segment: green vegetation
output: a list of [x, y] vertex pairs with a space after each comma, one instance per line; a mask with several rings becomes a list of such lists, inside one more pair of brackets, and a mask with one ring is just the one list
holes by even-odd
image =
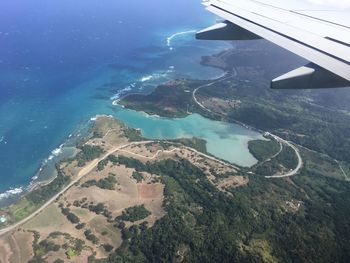
[[67, 257], [68, 259], [72, 259], [78, 255], [76, 251], [72, 248], [69, 248], [66, 252]]
[[70, 178], [63, 173], [60, 169], [58, 169], [58, 173], [55, 179], [50, 183], [44, 186], [42, 186], [35, 190], [29, 193], [26, 197], [27, 199], [35, 204], [41, 205], [58, 192], [66, 185], [70, 182]]
[[139, 205], [132, 207], [128, 208], [124, 211], [123, 211], [122, 215], [118, 216], [116, 219], [117, 221], [120, 220], [133, 222], [138, 221], [144, 219], [150, 215], [151, 213], [143, 206], [145, 205]]
[[32, 245], [34, 253], [34, 257], [30, 260], [28, 261], [29, 263], [40, 262], [45, 262], [42, 257], [44, 256], [51, 251], [56, 252], [59, 250], [60, 250], [61, 246], [54, 243], [54, 242], [46, 240], [48, 239], [42, 240], [39, 244], [40, 235], [38, 232], [34, 231], [33, 233], [34, 237], [33, 243]]
[[[229, 121], [233, 121], [237, 120], [257, 128], [270, 131], [285, 139], [322, 153], [326, 153], [336, 159], [342, 160], [350, 162], [350, 134], [347, 132], [350, 128], [350, 115], [341, 110], [337, 110], [317, 105], [318, 98], [314, 98], [313, 95], [303, 91], [289, 95], [288, 93], [263, 88], [258, 91], [256, 87], [240, 87], [232, 90], [233, 96], [242, 100], [242, 107], [236, 108], [231, 111], [227, 119]], [[218, 89], [226, 88], [223, 86]], [[215, 96], [221, 96], [219, 93]]]
[[[131, 95], [124, 98], [120, 103], [129, 108], [166, 117], [182, 117], [187, 116], [189, 112], [195, 112], [207, 117], [232, 122], [238, 121], [259, 129], [272, 132], [285, 139], [322, 153], [326, 153], [334, 159], [350, 162], [350, 113], [349, 105], [350, 93], [345, 90], [338, 90], [338, 92], [322, 91], [285, 90], [281, 91], [270, 89], [271, 72], [280, 72], [282, 68], [289, 68], [287, 61], [281, 60], [277, 63], [266, 64], [257, 68], [256, 61], [270, 61], [266, 57], [272, 50], [262, 50], [253, 44], [254, 48], [245, 48], [225, 51], [215, 57], [214, 61], [220, 61], [220, 68], [231, 74], [233, 68], [240, 68], [243, 74], [239, 74], [232, 80], [214, 83], [210, 80], [206, 81], [183, 80], [161, 85], [152, 93], [148, 95]], [[201, 85], [212, 83], [208, 88], [202, 88], [197, 94], [200, 100], [204, 98], [216, 98], [226, 100], [241, 100], [240, 106], [228, 109], [226, 114], [205, 111], [194, 102], [192, 96], [192, 91]], [[202, 60], [205, 65], [217, 67], [217, 63], [211, 64], [212, 59], [208, 57]], [[249, 74], [249, 81], [247, 81], [247, 74]]]
[[9, 219], [11, 223], [17, 222], [21, 220], [29, 215], [36, 210], [39, 206], [40, 205], [35, 205], [34, 203], [30, 201], [25, 197], [24, 197], [17, 203], [13, 205], [8, 208]]
[[82, 229], [87, 225], [84, 223], [80, 223], [76, 225], [76, 229], [81, 230]]
[[86, 230], [85, 232], [84, 230], [84, 234], [87, 240], [91, 241], [93, 244], [97, 244], [99, 243], [99, 239], [90, 231], [92, 230]]
[[206, 144], [208, 143], [204, 140], [199, 138], [194, 137], [190, 139], [186, 138], [181, 139], [173, 140], [173, 142], [178, 142], [186, 146], [194, 149], [200, 152], [207, 154], [207, 149]]
[[302, 158], [304, 161], [304, 166], [309, 170], [311, 170], [317, 173], [325, 174], [325, 176], [328, 176], [337, 179], [342, 180], [346, 180], [346, 178], [340, 168], [339, 164], [341, 165], [344, 170], [345, 173], [350, 175], [350, 172], [347, 167], [347, 164], [343, 162], [338, 164], [335, 160], [326, 155], [322, 154], [323, 155], [301, 148], [301, 152]]
[[278, 153], [280, 149], [280, 144], [275, 140], [270, 139], [272, 140], [267, 141], [261, 140], [248, 141], [248, 147], [251, 154], [259, 161], [264, 161], [270, 158], [274, 155]]
[[88, 145], [85, 144], [78, 149], [82, 150], [73, 158], [76, 159], [78, 161], [78, 165], [79, 167], [83, 167], [86, 163], [87, 162], [91, 161], [101, 156], [102, 153], [104, 152], [102, 148], [98, 146], [94, 146]]
[[[32, 263], [37, 262], [46, 262], [45, 258], [51, 251], [56, 252], [62, 249], [64, 250], [66, 255], [68, 259], [72, 259], [77, 256], [81, 254], [81, 253], [85, 247], [85, 241], [70, 236], [70, 234], [56, 231], [49, 234], [47, 238], [39, 242], [40, 236], [38, 232], [33, 232], [34, 236], [33, 247], [34, 253], [34, 257], [28, 261]], [[65, 242], [62, 246], [57, 244], [53, 241], [59, 237], [64, 237]], [[53, 262], [65, 262], [61, 259], [58, 259]]]
[[114, 190], [115, 189], [115, 185], [117, 182], [115, 176], [111, 175], [108, 176], [108, 177], [101, 179], [97, 181], [95, 180], [91, 180], [87, 181], [81, 185], [81, 187], [85, 187], [87, 188], [92, 186], [96, 186], [102, 189]]
[[124, 127], [124, 132], [125, 138], [126, 136], [129, 140], [130, 141], [142, 141], [144, 139], [141, 134], [141, 131], [140, 130], [127, 127]]
[[[56, 164], [57, 175], [55, 179], [51, 182], [43, 186], [41, 186], [30, 192], [17, 203], [7, 208], [6, 212], [8, 213], [9, 217], [8, 223], [14, 223], [19, 221], [26, 217], [32, 213], [61, 190], [70, 182], [70, 177], [66, 176], [60, 168], [60, 163]], [[84, 145], [80, 147], [81, 151], [74, 157], [69, 160], [77, 160], [79, 166], [83, 166], [86, 162], [94, 159], [98, 157], [103, 153], [103, 149], [97, 146]], [[113, 179], [110, 178], [106, 180], [99, 182], [99, 185], [103, 187], [109, 187]]]
[[294, 150], [290, 147], [283, 144], [283, 148], [280, 154], [275, 157], [267, 162], [262, 163], [258, 164], [255, 168], [255, 173], [259, 175], [268, 176], [274, 175], [282, 169], [287, 170], [295, 169], [297, 167], [298, 161], [297, 157]]
[[276, 161], [281, 165], [288, 169], [294, 169], [296, 168], [298, 163], [298, 159], [294, 150], [289, 146], [284, 145], [283, 148], [282, 152], [276, 157]]
[[115, 248], [109, 244], [104, 244], [103, 247], [106, 252], [110, 252]]
[[70, 222], [74, 224], [78, 224], [80, 221], [80, 220], [75, 214], [70, 212], [67, 216], [67, 218]]
[[88, 187], [95, 186], [97, 183], [97, 181], [93, 179], [94, 180], [89, 180], [87, 181], [82, 184], [81, 183], [81, 187], [88, 188]]
[[196, 81], [182, 80], [178, 81], [164, 84], [157, 87], [152, 93], [148, 95], [144, 95], [134, 94], [127, 96], [120, 101], [121, 104], [129, 108], [140, 111], [144, 111], [151, 115], [155, 115], [155, 114], [166, 117], [185, 117], [196, 108], [201, 109], [192, 101], [192, 90], [197, 87], [197, 83], [203, 83], [200, 81]]
[[39, 243], [35, 243], [33, 247], [34, 249], [35, 258], [36, 257], [41, 257], [45, 255], [49, 252], [52, 251], [56, 252], [62, 247], [58, 245], [53, 243], [52, 241], [51, 241], [44, 240]]
[[[165, 186], [164, 208], [167, 214], [149, 228], [144, 224], [131, 226], [120, 220], [138, 220], [145, 211], [138, 207], [128, 208], [116, 221], [114, 226], [120, 229], [124, 243], [103, 262], [287, 262], [348, 262], [350, 255], [350, 185], [339, 178], [340, 169], [334, 158], [340, 159], [348, 171], [350, 156], [350, 119], [348, 101], [338, 104], [345, 99], [313, 93], [306, 91], [281, 91], [270, 90], [267, 86], [271, 78], [265, 79], [267, 74], [255, 66], [257, 60], [264, 62], [252, 49], [248, 49], [251, 56], [256, 74], [249, 74], [251, 80], [247, 81], [244, 74], [238, 74], [233, 81], [225, 81], [201, 90], [200, 97], [241, 100], [240, 106], [233, 108], [225, 115], [205, 112], [193, 102], [190, 91], [207, 81], [180, 81], [157, 88], [154, 93], [147, 96], [131, 95], [121, 102], [128, 107], [154, 114], [172, 117], [184, 117], [190, 112], [199, 112], [209, 117], [233, 122], [239, 121], [260, 129], [268, 130], [284, 138], [318, 151], [328, 153], [332, 158], [320, 158], [303, 153], [305, 164], [299, 175], [285, 179], [269, 180], [262, 176], [244, 175], [249, 177], [249, 184], [240, 187], [227, 189], [228, 194], [220, 191], [209, 182], [205, 174], [186, 160], [166, 160], [155, 163], [143, 163], [135, 159], [122, 156], [109, 155], [108, 160], [115, 164], [123, 164], [130, 168], [134, 168], [138, 173], [147, 172], [158, 175]], [[264, 164], [256, 166], [256, 173], [260, 175], [270, 175], [281, 169], [292, 169], [296, 167], [297, 159], [291, 147], [283, 145], [283, 150], [279, 155]], [[237, 64], [239, 52], [230, 50], [216, 56], [216, 60], [222, 60], [219, 66], [230, 72], [237, 66], [241, 72], [246, 67], [251, 70], [249, 58], [244, 59], [243, 65]], [[279, 145], [274, 142], [256, 142], [250, 143], [251, 152], [260, 160], [266, 160], [279, 150]], [[81, 206], [98, 213], [109, 214], [104, 204], [91, 204], [85, 203]], [[97, 237], [87, 229], [84, 234], [92, 242], [98, 243]], [[112, 245], [104, 244], [103, 249], [112, 251]], [[342, 105], [346, 110], [340, 109], [337, 105]], [[210, 59], [206, 59], [205, 63], [210, 63]], [[136, 134], [134, 140], [140, 139]], [[103, 162], [101, 169], [107, 164]], [[130, 138], [134, 137], [132, 130]]]
[[[123, 163], [137, 166], [139, 171], [146, 171], [158, 174], [165, 185], [165, 209], [167, 214], [152, 227], [148, 228], [141, 225], [122, 228], [123, 244], [109, 257], [108, 262], [172, 262], [182, 259], [186, 262], [308, 262], [346, 262], [350, 255], [350, 242], [348, 238], [350, 234], [350, 228], [347, 222], [350, 215], [349, 203], [350, 199], [350, 185], [304, 168], [299, 176], [291, 177], [293, 184], [283, 180], [270, 180], [257, 176], [250, 176], [248, 185], [237, 188], [228, 189], [233, 196], [227, 195], [217, 190], [207, 179], [203, 172], [185, 160], [178, 161], [166, 160], [156, 163], [150, 163], [142, 167], [139, 163], [132, 159], [122, 158]], [[296, 210], [290, 210], [285, 202], [296, 200], [302, 205]]]
[[140, 171], [145, 170], [147, 165], [143, 164], [142, 162], [138, 160], [133, 158], [129, 158], [121, 155], [118, 156], [114, 155], [109, 155], [108, 158], [113, 164], [117, 164], [124, 165], [129, 168], [134, 168], [137, 170], [135, 171]]
[[62, 214], [66, 216], [69, 221], [73, 224], [78, 224], [80, 221], [79, 217], [78, 217], [73, 213], [71, 212], [69, 208], [64, 208], [66, 207], [61, 206], [61, 210]]
[[105, 160], [102, 160], [98, 163], [97, 167], [98, 171], [102, 171], [107, 165], [108, 163], [108, 159], [103, 159]]
[[67, 219], [74, 224], [78, 224], [80, 221], [79, 217], [78, 217], [74, 214], [73, 213], [69, 213], [67, 216]]
[[105, 209], [105, 207], [103, 203], [99, 203], [96, 205], [91, 205], [89, 206], [89, 210], [96, 213], [97, 214], [101, 214]]
[[132, 174], [132, 176], [138, 183], [141, 182], [142, 182], [143, 178], [142, 174], [136, 171], [135, 170]]
[[64, 186], [68, 184], [71, 179], [63, 173], [59, 168], [59, 164], [56, 167], [58, 173], [55, 179], [50, 183], [46, 185], [41, 186], [29, 193], [17, 203], [7, 208], [7, 212], [9, 215], [9, 219], [8, 223], [14, 223], [19, 221], [23, 219], [32, 213], [48, 200], [61, 190]]

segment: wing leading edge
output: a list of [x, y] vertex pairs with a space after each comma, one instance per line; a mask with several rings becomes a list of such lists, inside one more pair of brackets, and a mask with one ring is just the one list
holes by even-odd
[[285, 0], [282, 4], [275, 0], [211, 0], [203, 2], [207, 9], [222, 18], [226, 21], [198, 32], [196, 36], [198, 39], [217, 40], [243, 40], [256, 39], [260, 37], [264, 38], [310, 61], [308, 65], [292, 71], [272, 80], [271, 87], [283, 89], [298, 88], [304, 89], [319, 88], [350, 87], [350, 12], [345, 12], [341, 10], [327, 9], [308, 4], [303, 1], [294, 1]]

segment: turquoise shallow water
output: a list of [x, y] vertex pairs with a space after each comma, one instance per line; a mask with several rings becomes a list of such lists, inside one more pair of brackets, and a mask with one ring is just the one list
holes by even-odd
[[69, 0], [53, 1], [31, 0], [0, 1], [0, 205], [17, 194], [23, 192], [28, 185], [50, 177], [52, 173], [53, 163], [63, 155], [69, 155], [72, 149], [65, 149], [63, 144], [69, 137], [73, 138], [82, 132], [89, 122], [90, 118], [98, 114], [110, 114], [119, 117], [129, 125], [142, 128], [145, 136], [153, 138], [172, 138], [197, 136], [208, 140], [208, 150], [219, 157], [243, 165], [249, 165], [255, 162], [246, 149], [246, 140], [259, 136], [238, 126], [212, 122], [194, 114], [182, 120], [172, 120], [145, 116], [141, 113], [122, 110], [112, 105], [112, 100], [129, 92], [137, 92], [146, 93], [152, 91], [157, 84], [170, 79], [183, 77], [203, 79], [213, 78], [223, 73], [219, 70], [199, 65], [201, 56], [217, 53], [231, 46], [225, 42], [195, 41], [193, 30], [197, 30], [212, 24], [216, 18], [206, 12], [198, 0], [155, 0], [151, 2], [145, 0], [115, 1], [77, 0], [73, 2]]
[[162, 118], [157, 116], [151, 116], [145, 113], [123, 109], [118, 107], [113, 115], [128, 125], [128, 126], [141, 129], [143, 136], [153, 139], [168, 139], [199, 137], [207, 141], [207, 148], [208, 152], [220, 158], [242, 166], [251, 166], [255, 164], [256, 160], [250, 153], [247, 147], [248, 141], [256, 139], [263, 139], [262, 135], [256, 132], [248, 130], [241, 126], [234, 124], [211, 120], [203, 117], [197, 114], [193, 114], [185, 118], [175, 119]]

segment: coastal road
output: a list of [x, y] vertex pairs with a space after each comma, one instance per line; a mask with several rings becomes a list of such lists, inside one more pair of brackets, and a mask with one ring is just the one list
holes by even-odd
[[225, 77], [217, 79], [214, 81], [204, 85], [200, 86], [193, 90], [192, 95], [192, 97], [196, 104], [198, 105], [205, 110], [212, 113], [212, 111], [204, 106], [204, 105], [197, 100], [196, 95], [197, 91], [205, 87], [209, 87], [219, 82], [235, 77], [237, 74], [235, 70], [235, 74]]
[[100, 158], [94, 160], [82, 169], [79, 172], [76, 178], [72, 181], [65, 187], [59, 192], [50, 199], [43, 205], [37, 210], [27, 217], [16, 223], [0, 230], [0, 236], [2, 236], [14, 230], [30, 220], [36, 216], [40, 213], [57, 199], [60, 195], [64, 193], [72, 186], [89, 173], [96, 167], [98, 163], [106, 158], [111, 154], [112, 154], [121, 149], [126, 147], [135, 145], [149, 143], [154, 141], [141, 141], [139, 142], [134, 142], [126, 144], [121, 146], [115, 147], [110, 150]]
[[300, 170], [302, 168], [303, 164], [302, 158], [298, 149], [298, 148], [289, 142], [277, 136], [270, 133], [267, 134], [271, 136], [280, 143], [283, 143], [287, 145], [293, 149], [294, 150], [298, 160], [298, 164], [297, 164], [296, 168], [284, 174], [279, 175], [265, 176], [265, 178], [283, 178], [293, 176], [297, 174]]
[[[32, 219], [39, 214], [50, 205], [62, 194], [63, 194], [71, 187], [85, 176], [91, 172], [98, 164], [98, 163], [106, 158], [110, 155], [115, 153], [119, 151], [123, 151], [133, 153], [123, 149], [124, 148], [137, 145], [151, 143], [160, 142], [158, 141], [150, 141], [145, 141], [133, 142], [122, 145], [111, 149], [101, 157], [92, 161], [78, 172], [76, 178], [72, 181], [60, 191], [56, 194], [37, 210], [27, 217], [16, 223], [12, 225], [2, 229], [0, 229], [0, 237], [14, 230], [27, 222]], [[238, 168], [228, 163], [226, 163], [211, 156], [200, 152], [196, 150], [189, 147], [183, 146], [190, 150], [217, 162], [236, 169]], [[160, 153], [160, 149], [154, 156], [149, 158], [155, 158]], [[176, 148], [165, 152], [172, 152], [180, 148]], [[138, 155], [144, 157], [146, 156]]]
[[[298, 160], [298, 163], [296, 168], [284, 174], [279, 175], [265, 176], [265, 178], [281, 178], [293, 176], [297, 174], [299, 172], [303, 165], [303, 161], [299, 151], [298, 148], [289, 142], [277, 136], [270, 133], [267, 133], [270, 135], [282, 145], [283, 143], [289, 146], [294, 150]], [[201, 103], [197, 100], [196, 95], [196, 94], [201, 88], [208, 87], [218, 82], [234, 77], [237, 73], [235, 71], [235, 74], [224, 78], [215, 80], [215, 81], [208, 84], [203, 85], [195, 89], [192, 94], [193, 99], [197, 105], [209, 112], [213, 112], [211, 110], [207, 108]], [[273, 157], [276, 157], [282, 151], [283, 147], [281, 147], [280, 151]], [[249, 126], [246, 125], [242, 123], [240, 124], [249, 129]]]

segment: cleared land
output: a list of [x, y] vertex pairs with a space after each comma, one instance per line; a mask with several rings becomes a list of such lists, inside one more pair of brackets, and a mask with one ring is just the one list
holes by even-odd
[[[166, 213], [163, 207], [164, 199], [164, 184], [160, 179], [159, 175], [146, 172], [137, 172], [135, 168], [113, 162], [110, 156], [131, 158], [144, 164], [149, 163], [157, 163], [163, 160], [179, 160], [186, 159], [205, 173], [211, 183], [224, 193], [226, 188], [247, 184], [248, 180], [241, 176], [236, 176], [239, 168], [177, 142], [138, 141], [133, 143], [128, 137], [128, 133], [132, 132], [112, 118], [99, 116], [93, 128], [93, 137], [80, 146], [94, 156], [92, 150], [97, 149], [102, 153], [99, 157], [90, 161], [85, 161], [86, 157], [80, 153], [74, 158], [60, 164], [60, 169], [71, 178], [71, 182], [36, 211], [19, 222], [2, 230], [3, 235], [0, 239], [1, 262], [23, 262], [29, 258], [40, 258], [50, 262], [62, 257], [67, 262], [85, 262], [88, 257], [94, 254], [96, 258], [105, 258], [113, 250], [119, 247], [125, 238], [124, 229], [137, 225], [153, 226], [156, 221], [163, 217]], [[127, 215], [136, 218], [131, 221], [120, 220], [128, 210], [135, 208], [136, 214]], [[143, 216], [137, 212], [140, 206], [148, 212]], [[28, 204], [24, 203], [18, 208], [21, 212]]]

